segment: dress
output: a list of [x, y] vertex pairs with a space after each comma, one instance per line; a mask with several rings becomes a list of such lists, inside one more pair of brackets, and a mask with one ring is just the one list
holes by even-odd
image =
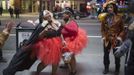
[[[61, 42], [61, 38], [58, 36], [54, 37], [48, 38], [47, 37], [41, 38], [36, 41], [36, 43], [33, 48], [35, 49], [33, 49], [34, 51], [33, 52], [37, 57], [39, 59], [45, 64], [58, 64], [60, 60], [61, 54], [61, 45], [62, 47]], [[57, 31], [60, 27], [60, 23], [59, 22], [55, 20], [53, 24], [54, 25], [48, 25], [46, 29], [44, 30], [49, 31], [53, 31], [51, 30]]]
[[70, 21], [70, 22], [65, 25], [61, 32], [62, 33], [67, 45], [67, 47], [69, 51], [74, 53], [75, 54], [79, 54], [83, 49], [84, 48], [86, 47], [88, 38], [87, 39], [86, 31], [79, 27], [75, 21], [73, 20]]

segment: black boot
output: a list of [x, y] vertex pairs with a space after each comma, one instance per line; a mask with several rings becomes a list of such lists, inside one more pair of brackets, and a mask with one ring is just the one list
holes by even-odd
[[0, 63], [3, 62], [1, 63], [6, 63], [7, 62], [6, 59], [3, 58], [2, 49], [0, 49]]
[[120, 66], [116, 66], [115, 71], [115, 75], [119, 75], [120, 70]]
[[103, 74], [107, 74], [109, 71], [109, 66], [106, 66], [103, 72]]
[[3, 71], [3, 75], [15, 75], [15, 71], [14, 71], [11, 69], [12, 70], [8, 69], [4, 69]]
[[0, 21], [0, 26], [1, 24], [1, 19]]

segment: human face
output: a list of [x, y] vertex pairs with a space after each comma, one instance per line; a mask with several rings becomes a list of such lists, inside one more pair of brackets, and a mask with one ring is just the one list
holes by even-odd
[[63, 15], [63, 19], [69, 19], [69, 15], [65, 13]]
[[67, 22], [69, 20], [70, 16], [68, 14], [64, 13], [63, 16], [63, 20]]
[[108, 13], [114, 13], [114, 9], [113, 5], [108, 5], [107, 8]]
[[45, 20], [51, 21], [51, 15], [50, 14], [46, 14], [43, 18]]

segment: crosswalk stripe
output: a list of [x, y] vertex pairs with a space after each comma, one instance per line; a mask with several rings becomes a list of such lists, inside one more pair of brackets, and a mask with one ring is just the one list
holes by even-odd
[[86, 36], [89, 38], [101, 38], [101, 36]]

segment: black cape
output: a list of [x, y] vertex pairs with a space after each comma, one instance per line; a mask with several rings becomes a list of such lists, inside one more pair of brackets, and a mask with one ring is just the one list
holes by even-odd
[[[35, 57], [31, 58], [30, 54], [31, 56], [31, 51], [33, 51], [29, 49], [31, 48], [18, 48], [17, 52], [15, 53], [9, 64], [6, 69], [3, 70], [3, 75], [16, 75], [14, 74], [18, 71], [22, 71], [26, 69], [29, 69], [33, 64], [36, 60], [38, 58]], [[33, 32], [28, 40], [26, 44], [26, 46], [32, 44], [34, 44], [37, 39], [39, 34], [45, 27], [42, 27], [41, 24], [38, 24]]]

